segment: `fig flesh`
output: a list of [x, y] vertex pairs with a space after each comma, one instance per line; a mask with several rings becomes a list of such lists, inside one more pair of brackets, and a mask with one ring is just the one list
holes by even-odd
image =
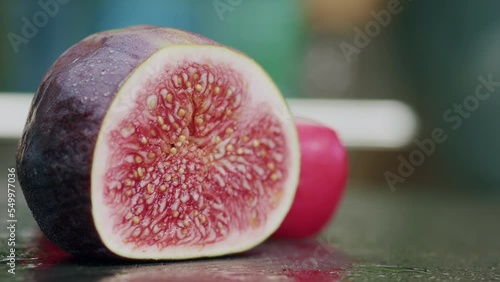
[[47, 72], [35, 96], [18, 149], [17, 162], [20, 183], [34, 217], [47, 237], [64, 251], [74, 255], [96, 257], [118, 257], [134, 259], [183, 259], [216, 256], [244, 251], [262, 242], [277, 229], [291, 206], [298, 180], [300, 157], [296, 129], [292, 120], [284, 118], [288, 113], [286, 103], [274, 83], [261, 67], [245, 55], [199, 35], [175, 29], [141, 26], [94, 34], [79, 42], [63, 54]]

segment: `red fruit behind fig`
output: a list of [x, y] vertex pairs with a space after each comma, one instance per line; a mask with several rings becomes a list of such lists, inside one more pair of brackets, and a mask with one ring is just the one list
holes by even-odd
[[301, 167], [299, 183], [293, 204], [284, 221], [272, 237], [279, 238], [306, 238], [315, 235], [322, 230], [333, 216], [343, 194], [348, 174], [348, 159], [347, 152], [334, 130], [325, 126], [298, 118], [296, 125], [298, 131], [301, 154]]

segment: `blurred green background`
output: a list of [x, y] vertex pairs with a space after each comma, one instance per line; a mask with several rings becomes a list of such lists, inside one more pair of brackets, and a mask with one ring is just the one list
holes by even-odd
[[[417, 110], [423, 123], [419, 135], [419, 140], [431, 137], [432, 129], [443, 128], [449, 138], [408, 177], [396, 184], [401, 187], [417, 183], [438, 183], [445, 187], [465, 187], [469, 191], [499, 192], [500, 175], [497, 171], [500, 155], [500, 136], [496, 119], [500, 98], [495, 93], [479, 104], [477, 109], [463, 117], [454, 112], [452, 116], [462, 120], [459, 130], [449, 129], [454, 123], [445, 120], [443, 114], [475, 93], [479, 76], [491, 76], [493, 81], [500, 81], [500, 18], [497, 14], [500, 2], [492, 0], [485, 0], [473, 2], [464, 0], [437, 2], [433, 1], [359, 0], [348, 1], [334, 0], [216, 0], [210, 1], [188, 0], [124, 0], [90, 0], [86, 1], [70, 0], [10, 1], [0, 0], [0, 33], [4, 36], [0, 43], [0, 91], [34, 93], [44, 73], [55, 59], [68, 48], [91, 33], [138, 24], [147, 24], [176, 27], [199, 33], [244, 51], [261, 63], [277, 83], [286, 97], [353, 99], [395, 99], [409, 104]], [[400, 155], [407, 159], [413, 150], [419, 149], [415, 144], [393, 151], [351, 150], [351, 179], [369, 182], [386, 183], [385, 171], [397, 173]]]
[[[6, 35], [10, 32], [23, 36], [24, 18], [37, 29], [32, 38], [27, 38], [27, 43], [12, 44], [11, 40], [2, 40], [1, 55], [2, 65], [6, 71], [2, 72], [0, 90], [5, 91], [35, 91], [41, 78], [53, 61], [66, 49], [88, 35], [103, 30], [120, 28], [132, 25], [145, 24], [174, 27], [200, 33], [224, 44], [243, 50], [260, 62], [270, 73], [287, 96], [299, 96], [299, 86], [297, 78], [301, 76], [303, 56], [306, 42], [305, 37], [306, 33], [301, 3], [296, 0], [258, 1], [219, 1], [174, 0], [164, 1], [160, 0], [128, 1], [113, 0], [105, 1], [54, 1], [47, 0], [37, 1], [2, 1], [2, 11], [10, 11], [2, 18], [1, 33]], [[41, 10], [48, 16], [46, 21], [38, 14]]]

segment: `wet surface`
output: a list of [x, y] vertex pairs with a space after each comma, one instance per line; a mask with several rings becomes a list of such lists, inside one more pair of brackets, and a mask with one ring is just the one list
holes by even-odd
[[447, 190], [440, 187], [406, 186], [393, 192], [386, 186], [378, 187], [371, 185], [351, 185], [334, 222], [319, 239], [349, 255], [354, 261], [352, 268], [345, 271], [343, 280], [362, 281], [500, 281], [500, 225], [498, 219], [500, 212], [500, 194], [475, 194], [454, 188]]
[[[103, 262], [73, 258], [60, 251], [35, 231], [35, 224], [24, 202], [18, 202], [16, 240], [16, 275], [8, 274], [8, 253], [6, 225], [4, 220], [0, 221], [0, 281], [311, 281], [500, 281], [500, 227], [498, 220], [500, 205], [497, 197], [462, 196], [455, 193], [430, 195], [413, 190], [392, 192], [371, 187], [357, 186], [348, 190], [334, 223], [318, 238], [307, 241], [271, 241], [243, 254], [219, 258], [170, 262], [133, 262], [113, 261]], [[3, 196], [0, 200], [0, 207], [7, 206]], [[5, 212], [2, 208], [0, 215], [6, 219]]]
[[[256, 248], [245, 253], [220, 258], [167, 262], [107, 261], [97, 261], [74, 258], [61, 251], [41, 235], [37, 234], [22, 239], [27, 242], [20, 248], [20, 255], [16, 262], [16, 275], [8, 274], [5, 264], [1, 266], [0, 280], [5, 281], [140, 281], [319, 281], [337, 281], [342, 278], [344, 270], [350, 267], [350, 260], [338, 251], [314, 241], [267, 242]], [[8, 259], [3, 257], [2, 262], [7, 263]]]
[[[7, 217], [7, 202], [4, 189], [0, 187], [0, 281], [223, 281], [431, 281], [500, 281], [500, 225], [498, 219], [500, 212], [500, 196], [482, 195], [473, 196], [456, 190], [447, 191], [437, 187], [405, 187], [392, 192], [386, 187], [377, 187], [373, 185], [359, 185], [351, 183], [333, 224], [318, 238], [304, 242], [268, 242], [246, 253], [230, 257], [174, 262], [100, 262], [88, 260], [76, 260], [61, 252], [34, 232], [36, 224], [22, 199], [22, 193], [18, 190], [16, 198], [18, 224], [16, 230], [16, 275], [8, 274]], [[6, 183], [6, 173], [0, 176], [1, 183]], [[0, 163], [0, 171], [7, 171], [7, 167]], [[16, 150], [8, 147], [11, 152]]]
[[[307, 241], [270, 241], [244, 254], [219, 258], [170, 262], [125, 262], [121, 261], [103, 262], [73, 258], [63, 253], [34, 231], [34, 222], [26, 207], [20, 207], [18, 215], [16, 276], [7, 273], [7, 235], [4, 222], [0, 220], [0, 281], [321, 281], [500, 281], [500, 226], [498, 222], [500, 207], [498, 199], [493, 197], [479, 197], [462, 196], [457, 193], [434, 195], [432, 199], [426, 194], [411, 189], [392, 192], [371, 187], [360, 187], [349, 189], [334, 223], [318, 238]], [[5, 198], [0, 198], [0, 207], [6, 207]]]

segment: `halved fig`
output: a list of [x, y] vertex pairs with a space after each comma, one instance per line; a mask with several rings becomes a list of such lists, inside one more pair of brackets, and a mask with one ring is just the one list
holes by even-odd
[[180, 259], [215, 256], [244, 251], [262, 242], [278, 228], [291, 206], [298, 181], [300, 155], [297, 135], [293, 120], [289, 119], [286, 104], [275, 84], [260, 66], [243, 54], [198, 35], [174, 29], [141, 26], [95, 34], [79, 42], [63, 54], [47, 72], [35, 97], [19, 146], [17, 157], [19, 180], [29, 206], [40, 227], [50, 240], [64, 250], [74, 255], [98, 257], [118, 257], [138, 259]]

